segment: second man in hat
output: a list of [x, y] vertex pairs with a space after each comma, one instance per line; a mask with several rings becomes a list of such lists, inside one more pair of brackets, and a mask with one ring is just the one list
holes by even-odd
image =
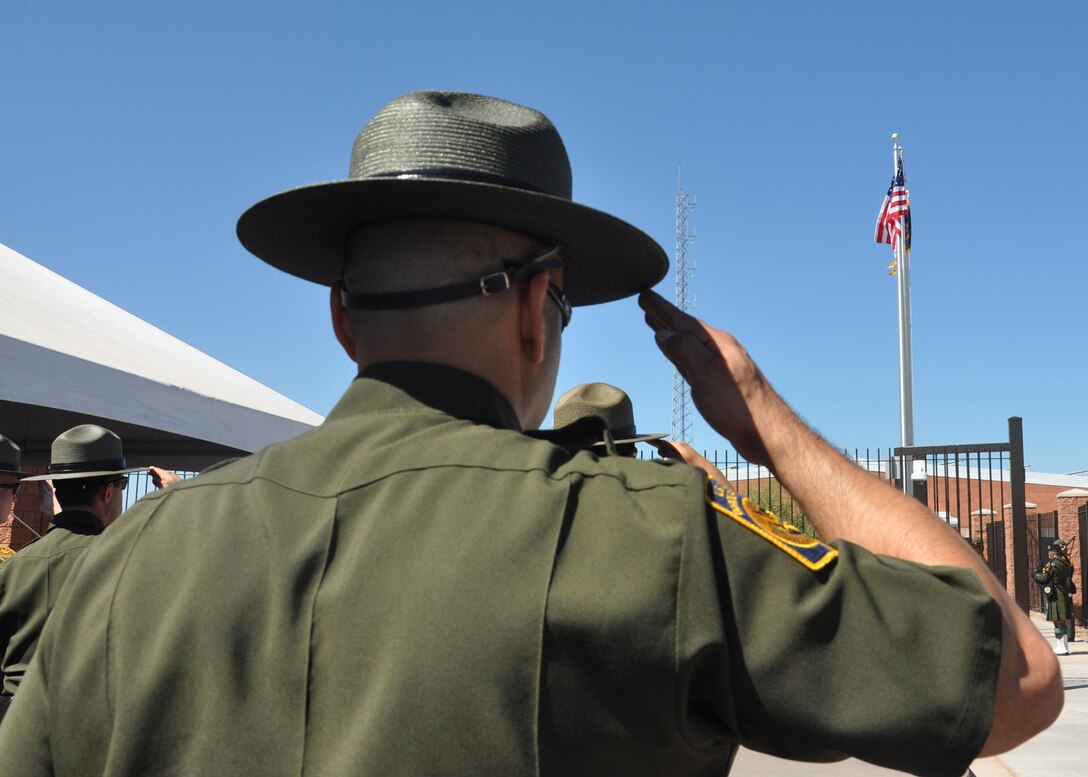
[[127, 467], [120, 438], [113, 432], [101, 426], [86, 424], [69, 429], [53, 441], [47, 475], [21, 478], [26, 481], [52, 480], [62, 511], [55, 515], [46, 534], [26, 546], [0, 568], [0, 670], [2, 677], [0, 717], [17, 690], [34, 654], [38, 639], [65, 581], [92, 540], [121, 514], [128, 474], [143, 469]]

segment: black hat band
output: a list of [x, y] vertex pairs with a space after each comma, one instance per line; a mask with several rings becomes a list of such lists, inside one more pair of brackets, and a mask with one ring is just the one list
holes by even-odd
[[65, 474], [81, 472], [114, 471], [126, 469], [126, 463], [124, 458], [117, 458], [82, 462], [50, 464], [47, 468], [47, 474]]

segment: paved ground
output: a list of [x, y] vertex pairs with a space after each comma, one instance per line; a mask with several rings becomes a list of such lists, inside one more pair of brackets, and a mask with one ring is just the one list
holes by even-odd
[[[970, 769], [975, 777], [1049, 777], [1084, 774], [1088, 769], [1088, 642], [1078, 641], [1070, 644], [1071, 655], [1060, 658], [1066, 694], [1064, 708], [1059, 718], [1051, 728], [1012, 751], [1000, 756], [976, 760]], [[738, 755], [732, 774], [741, 777], [878, 777], [900, 773], [853, 760], [832, 764], [809, 764], [780, 760], [742, 749]], [[1036, 625], [1053, 645], [1051, 624], [1034, 619]], [[1078, 639], [1088, 638], [1088, 629], [1078, 629]]]

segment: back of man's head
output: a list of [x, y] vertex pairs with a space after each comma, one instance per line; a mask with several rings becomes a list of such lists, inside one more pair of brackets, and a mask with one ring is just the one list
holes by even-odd
[[[361, 368], [387, 361], [430, 361], [460, 368], [490, 382], [506, 396], [526, 428], [540, 424], [546, 412], [558, 362], [558, 332], [569, 322], [571, 306], [594, 304], [629, 296], [652, 286], [666, 274], [668, 261], [659, 245], [638, 229], [610, 215], [572, 201], [572, 177], [565, 147], [553, 123], [538, 110], [488, 96], [444, 91], [420, 91], [398, 96], [376, 113], [355, 139], [347, 179], [300, 187], [269, 197], [250, 208], [238, 222], [238, 237], [249, 250], [276, 267], [312, 281], [332, 286], [332, 313], [338, 340]], [[511, 275], [504, 271], [508, 260], [523, 267]]]
[[57, 480], [54, 484], [54, 489], [57, 500], [63, 510], [68, 510], [92, 507], [99, 492], [109, 483], [117, 480], [117, 476], [106, 476], [92, 478]]
[[[443, 287], [473, 280], [504, 269], [504, 261], [522, 261], [545, 248], [539, 241], [509, 230], [480, 223], [433, 219], [400, 219], [369, 224], [357, 229], [349, 236], [344, 275], [344, 288], [355, 294], [388, 294]], [[515, 294], [475, 295], [441, 304], [388, 310], [351, 310], [349, 315], [357, 336], [365, 343], [374, 347], [397, 348], [408, 360], [431, 348], [436, 337], [458, 345], [469, 335], [476, 341], [502, 320]]]

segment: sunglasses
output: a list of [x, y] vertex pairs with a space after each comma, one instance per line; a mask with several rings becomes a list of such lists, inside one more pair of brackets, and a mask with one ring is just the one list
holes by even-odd
[[556, 303], [560, 310], [562, 318], [562, 328], [565, 329], [570, 323], [572, 316], [572, 306], [569, 299], [562, 290], [553, 281], [548, 281], [547, 293], [552, 300]]
[[13, 496], [17, 494], [22, 483], [14, 483], [12, 484], [0, 484], [0, 491], [5, 490], [10, 490]]
[[128, 483], [128, 477], [123, 477], [118, 479], [111, 481], [110, 482], [117, 486], [122, 491], [126, 490]]

